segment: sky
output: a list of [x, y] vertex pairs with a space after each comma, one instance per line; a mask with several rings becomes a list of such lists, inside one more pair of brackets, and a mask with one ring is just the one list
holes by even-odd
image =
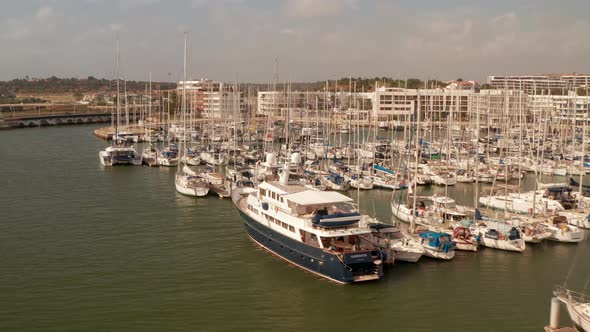
[[129, 80], [147, 80], [151, 72], [154, 81], [177, 81], [183, 77], [183, 34], [188, 31], [189, 42], [188, 76], [193, 79], [207, 78], [216, 80], [267, 83], [273, 81], [274, 61], [278, 59], [279, 81], [309, 82], [348, 77], [411, 77], [447, 80], [459, 78], [484, 81], [488, 75], [590, 72], [590, 0], [470, 0], [136, 0], [0, 0], [0, 80], [28, 77], [83, 77], [112, 78], [115, 65], [117, 37], [120, 42], [120, 75]]

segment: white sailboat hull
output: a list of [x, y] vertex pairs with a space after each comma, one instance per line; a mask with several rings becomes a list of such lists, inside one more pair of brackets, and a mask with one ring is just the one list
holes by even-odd
[[567, 231], [549, 229], [552, 234], [548, 239], [552, 241], [570, 243], [575, 243], [580, 242], [584, 240], [584, 231], [580, 229]]
[[178, 164], [178, 158], [170, 158], [158, 157], [158, 164], [159, 166], [168, 167], [176, 167]]
[[112, 166], [112, 162], [106, 151], [100, 151], [99, 154], [99, 161], [101, 165], [105, 167], [109, 167]]
[[181, 179], [177, 179], [175, 182], [175, 187], [178, 192], [184, 195], [190, 196], [201, 197], [208, 195], [209, 190], [208, 186], [200, 186], [188, 187]]
[[502, 250], [511, 251], [521, 252], [525, 250], [525, 243], [524, 239], [514, 240], [508, 240], [492, 239], [482, 236], [480, 242], [481, 245], [490, 248], [498, 249]]
[[548, 239], [551, 235], [550, 231], [545, 233], [532, 235], [523, 234], [522, 236], [526, 243], [539, 243], [546, 239]]
[[437, 248], [433, 248], [428, 246], [424, 246], [425, 251], [424, 255], [431, 258], [446, 260], [449, 260], [455, 257], [455, 250], [450, 250], [446, 252], [445, 251], [441, 251]]
[[423, 255], [423, 253], [417, 252], [410, 252], [401, 250], [397, 250], [393, 249], [393, 250], [395, 254], [395, 260], [398, 261], [402, 261], [414, 263], [418, 261]]
[[477, 251], [478, 249], [478, 245], [476, 244], [461, 240], [453, 238], [453, 240], [456, 244], [456, 248], [457, 250], [470, 251]]

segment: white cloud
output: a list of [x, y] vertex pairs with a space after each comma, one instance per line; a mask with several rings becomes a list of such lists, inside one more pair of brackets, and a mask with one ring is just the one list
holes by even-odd
[[11, 19], [7, 19], [4, 25], [3, 32], [2, 36], [6, 39], [16, 41], [20, 41], [28, 38], [32, 33], [30, 25], [25, 22], [21, 20]]
[[122, 25], [117, 23], [112, 23], [108, 25], [110, 26], [109, 27], [111, 31], [116, 32], [120, 31], [122, 29]]
[[232, 5], [240, 4], [244, 3], [244, 0], [190, 0], [190, 7], [194, 8], [195, 9], [203, 7], [210, 5], [222, 6], [227, 4]]
[[53, 7], [45, 6], [39, 8], [36, 14], [36, 18], [40, 20], [48, 18], [54, 15]]
[[145, 6], [155, 4], [160, 2], [160, 0], [120, 0], [120, 7], [124, 9], [128, 9], [133, 8]]
[[284, 28], [280, 30], [279, 33], [285, 35], [292, 35], [296, 33], [295, 30], [288, 28]]
[[513, 26], [517, 19], [517, 17], [516, 13], [512, 11], [495, 17], [491, 20], [494, 25], [509, 26]]
[[287, 0], [284, 10], [288, 16], [299, 17], [314, 17], [331, 16], [339, 14], [347, 10], [355, 9], [356, 7], [357, 0]]
[[205, 6], [208, 2], [208, 0], [191, 0], [190, 4], [192, 8], [199, 8]]

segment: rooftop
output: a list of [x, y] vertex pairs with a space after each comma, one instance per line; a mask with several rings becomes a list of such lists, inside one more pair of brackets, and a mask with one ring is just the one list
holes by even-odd
[[291, 182], [286, 185], [281, 183], [278, 181], [267, 181], [269, 182], [264, 182], [259, 185], [260, 188], [273, 191], [281, 195], [286, 195], [307, 191], [310, 189], [297, 182]]
[[317, 205], [338, 203], [345, 202], [349, 202], [354, 201], [349, 197], [344, 195], [337, 192], [329, 191], [325, 191], [309, 190], [296, 193], [291, 194], [284, 196], [286, 199], [299, 205]]

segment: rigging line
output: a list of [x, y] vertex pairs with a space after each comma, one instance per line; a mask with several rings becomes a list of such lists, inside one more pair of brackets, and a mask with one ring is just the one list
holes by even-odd
[[585, 293], [590, 283], [590, 273], [589, 276], [584, 285], [583, 290]]
[[579, 254], [579, 249], [578, 247], [575, 254], [571, 265], [564, 281], [563, 286], [565, 289], [567, 286], [567, 284], [577, 262]]

